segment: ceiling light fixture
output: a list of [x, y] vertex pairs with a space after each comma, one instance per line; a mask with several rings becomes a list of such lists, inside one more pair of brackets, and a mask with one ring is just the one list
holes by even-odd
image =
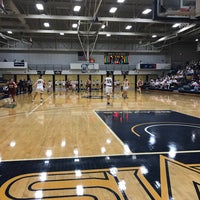
[[37, 3], [36, 6], [37, 9], [40, 10], [44, 10], [43, 4], [39, 3]]
[[102, 29], [106, 28], [105, 27], [105, 24], [101, 26]]
[[176, 24], [172, 25], [173, 28], [176, 28], [180, 26], [182, 24], [178, 23], [174, 23]]
[[49, 26], [50, 28], [50, 24], [48, 22], [44, 22], [44, 27], [48, 28]]
[[72, 24], [72, 28], [77, 28], [78, 24], [74, 24], [76, 23]]
[[81, 6], [74, 6], [74, 9], [73, 9], [75, 12], [79, 12], [81, 8]]
[[128, 30], [129, 30], [133, 27], [131, 25], [127, 25], [125, 29]]
[[12, 34], [14, 32], [11, 31], [7, 31], [8, 34]]
[[196, 26], [196, 24], [192, 24], [190, 25], [189, 25], [180, 29], [177, 33], [181, 33]]
[[117, 0], [118, 3], [124, 3], [125, 0]]
[[160, 41], [158, 42], [166, 40], [168, 38], [165, 36], [157, 40]]
[[150, 13], [152, 10], [153, 9], [145, 9], [142, 13], [142, 14], [146, 14], [145, 15]]
[[112, 35], [110, 34], [106, 34], [107, 37], [110, 37]]
[[117, 9], [116, 7], [112, 7], [109, 11], [110, 13], [114, 13], [118, 10]]
[[59, 34], [63, 36], [65, 34], [62, 32]]
[[156, 38], [158, 36], [154, 34], [153, 36], [152, 34], [152, 38]]

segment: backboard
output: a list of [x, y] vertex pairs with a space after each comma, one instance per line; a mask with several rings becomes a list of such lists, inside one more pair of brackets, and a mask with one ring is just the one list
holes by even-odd
[[171, 19], [184, 20], [188, 21], [189, 20], [193, 21], [197, 21], [198, 17], [200, 17], [200, 0], [155, 0], [154, 3], [154, 19]]

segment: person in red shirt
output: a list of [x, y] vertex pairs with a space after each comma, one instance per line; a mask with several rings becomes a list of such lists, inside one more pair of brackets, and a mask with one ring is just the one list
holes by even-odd
[[91, 84], [92, 84], [90, 79], [88, 78], [86, 81], [86, 92], [89, 92], [87, 93], [91, 92]]
[[17, 85], [13, 80], [14, 79], [10, 79], [8, 83], [8, 87], [9, 97], [11, 97], [13, 101], [14, 102], [15, 102], [15, 98]]

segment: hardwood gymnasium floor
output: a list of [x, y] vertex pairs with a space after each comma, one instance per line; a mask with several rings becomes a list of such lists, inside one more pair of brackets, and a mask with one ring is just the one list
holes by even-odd
[[89, 97], [85, 92], [62, 92], [44, 94], [44, 102], [40, 104], [38, 96], [33, 104], [31, 95], [23, 94], [16, 97], [17, 105], [12, 108], [6, 99], [0, 101], [0, 127], [0, 199], [4, 200], [11, 199], [67, 199], [110, 200], [119, 199], [140, 200], [151, 199], [166, 200], [170, 199], [179, 200], [200, 200], [200, 97], [175, 93], [144, 91], [140, 94], [134, 91], [129, 91], [129, 98], [124, 100], [121, 96], [121, 92], [115, 92], [110, 105], [106, 106], [106, 100], [102, 92], [92, 92]]

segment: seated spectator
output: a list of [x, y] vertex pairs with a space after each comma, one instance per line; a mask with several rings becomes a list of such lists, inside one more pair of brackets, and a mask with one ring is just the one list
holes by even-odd
[[196, 80], [192, 82], [191, 85], [194, 91], [198, 91], [199, 89], [199, 85], [200, 87], [199, 82], [200, 81], [196, 81]]
[[176, 76], [174, 77], [177, 79], [182, 79], [184, 77], [184, 73], [183, 69], [179, 69], [177, 72]]
[[194, 70], [190, 67], [189, 66], [186, 70], [186, 75], [189, 76], [193, 75], [194, 74]]

